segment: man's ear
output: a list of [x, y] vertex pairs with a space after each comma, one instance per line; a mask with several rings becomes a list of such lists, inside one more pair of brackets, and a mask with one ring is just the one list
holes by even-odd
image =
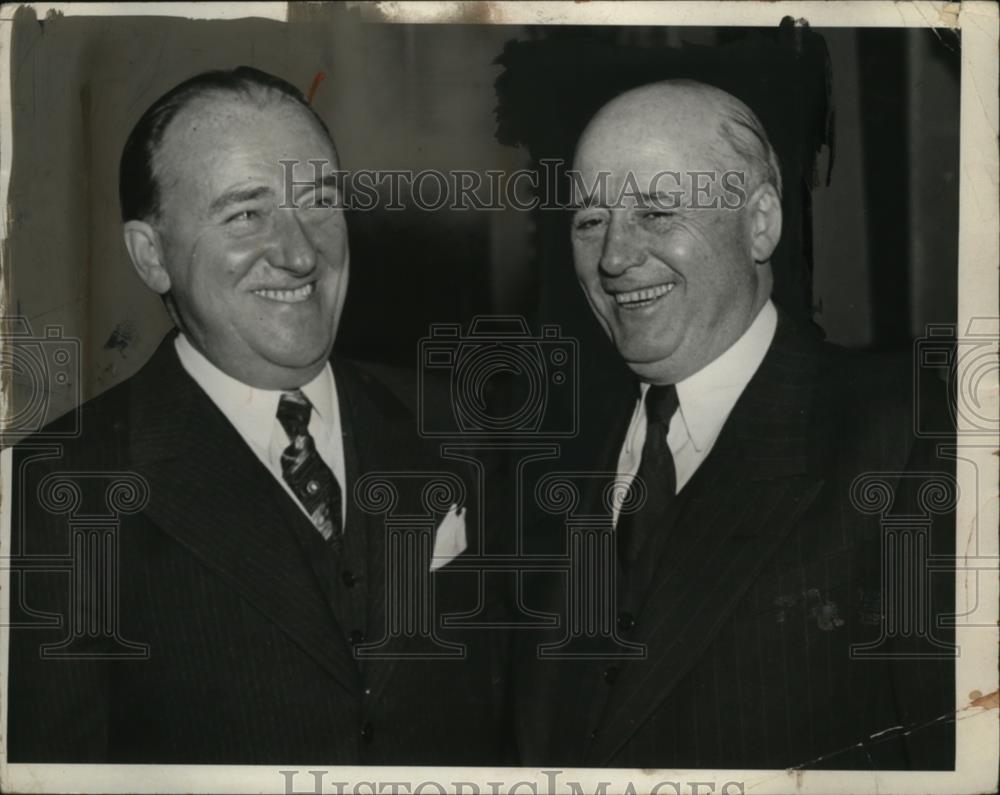
[[143, 221], [132, 220], [125, 223], [123, 229], [125, 244], [133, 264], [140, 278], [150, 289], [161, 295], [167, 293], [171, 286], [170, 277], [165, 267], [161, 239], [156, 230], [149, 224]]
[[755, 263], [763, 263], [769, 260], [780, 239], [782, 228], [782, 216], [781, 201], [774, 186], [769, 183], [763, 183], [750, 198], [750, 214], [752, 253]]

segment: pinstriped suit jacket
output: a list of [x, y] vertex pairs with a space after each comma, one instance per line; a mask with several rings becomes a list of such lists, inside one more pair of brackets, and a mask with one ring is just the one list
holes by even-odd
[[[953, 478], [954, 463], [939, 457], [933, 444], [915, 437], [913, 383], [908, 359], [840, 352], [782, 317], [771, 349], [737, 404], [712, 452], [680, 495], [677, 513], [647, 551], [648, 570], [634, 616], [617, 631], [623, 640], [645, 645], [645, 660], [540, 660], [537, 644], [559, 638], [565, 629], [521, 637], [516, 676], [518, 747], [524, 764], [640, 768], [824, 768], [947, 769], [953, 765], [954, 669], [945, 631], [936, 628], [934, 640], [885, 631], [890, 612], [899, 606], [882, 598], [883, 519], [852, 506], [851, 485], [866, 473], [878, 473], [896, 495], [892, 515], [923, 515], [919, 484], [936, 477]], [[580, 424], [591, 431], [557, 466], [592, 462], [612, 473], [636, 393], [626, 388], [596, 401]], [[566, 616], [565, 583], [552, 575], [533, 575], [528, 606]], [[930, 540], [933, 554], [953, 554], [953, 519], [946, 509], [934, 518]], [[954, 581], [935, 576], [931, 595], [936, 617], [951, 611]], [[944, 411], [943, 395], [922, 394], [922, 411]], [[852, 646], [868, 643], [877, 655], [852, 659]], [[901, 659], [900, 654], [923, 652], [925, 659]], [[910, 592], [907, 610], [923, 596]]]
[[[117, 537], [118, 631], [125, 640], [148, 644], [147, 659], [40, 659], [40, 645], [58, 643], [68, 635], [71, 586], [66, 571], [14, 572], [13, 620], [29, 625], [11, 631], [9, 761], [182, 763], [495, 764], [500, 760], [501, 651], [491, 646], [498, 638], [438, 628], [440, 638], [465, 645], [465, 659], [374, 659], [359, 665], [290, 529], [306, 519], [214, 405], [182, 369], [169, 337], [139, 374], [83, 407], [83, 437], [66, 441], [55, 458], [34, 442], [19, 447], [16, 457], [14, 527], [15, 555], [66, 556], [70, 539], [66, 517], [41, 509], [37, 494], [42, 479], [51, 472], [134, 472], [149, 482], [151, 499], [139, 513], [123, 516]], [[406, 390], [388, 386], [388, 374], [334, 359], [344, 430], [349, 484], [371, 471], [449, 469], [418, 437]], [[369, 640], [376, 641], [388, 625], [383, 549], [387, 532], [381, 516], [363, 514], [348, 493], [347, 533], [366, 533], [375, 567], [367, 572]], [[476, 606], [476, 577], [444, 568], [432, 575], [438, 615]], [[102, 655], [119, 648], [98, 630], [81, 639], [75, 650]], [[85, 591], [75, 605], [86, 614], [98, 615], [101, 595]], [[415, 497], [403, 493], [398, 511], [422, 512]], [[389, 650], [404, 653], [424, 650], [402, 637]], [[84, 494], [85, 510], [101, 513], [101, 497]], [[468, 527], [469, 553], [478, 551], [475, 524]], [[470, 508], [478, 498], [468, 483]]]

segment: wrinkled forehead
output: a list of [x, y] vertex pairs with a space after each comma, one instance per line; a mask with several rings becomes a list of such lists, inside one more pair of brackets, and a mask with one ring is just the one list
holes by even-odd
[[595, 199], [599, 192], [606, 189], [608, 197], [620, 197], [614, 204], [621, 204], [621, 197], [671, 195], [686, 195], [700, 186], [720, 186], [728, 173], [738, 170], [739, 166], [722, 145], [709, 140], [707, 135], [671, 135], [661, 130], [622, 131], [617, 137], [582, 142], [575, 157], [571, 178], [572, 202], [577, 206], [609, 203]]
[[290, 98], [272, 90], [255, 89], [245, 94], [215, 92], [194, 99], [178, 112], [163, 132], [156, 158], [166, 166], [172, 159], [190, 160], [192, 151], [208, 150], [238, 145], [258, 150], [268, 156], [300, 153], [306, 156], [333, 157], [334, 147], [326, 132], [308, 110]]
[[262, 90], [246, 95], [216, 93], [197, 98], [181, 110], [165, 129], [160, 145], [154, 156], [154, 173], [164, 188], [182, 186], [185, 191], [210, 192], [219, 188], [217, 183], [243, 179], [283, 179], [289, 168], [296, 181], [311, 178], [316, 171], [327, 173], [338, 169], [334, 146], [324, 129], [306, 108], [277, 92]]
[[612, 104], [602, 110], [581, 136], [574, 158], [573, 169], [591, 175], [605, 171], [614, 180], [624, 180], [629, 174], [646, 179], [665, 171], [681, 172], [726, 169], [739, 165], [731, 149], [720, 136], [722, 117], [721, 109], [713, 103], [672, 103], [667, 99], [648, 99], [618, 107]]

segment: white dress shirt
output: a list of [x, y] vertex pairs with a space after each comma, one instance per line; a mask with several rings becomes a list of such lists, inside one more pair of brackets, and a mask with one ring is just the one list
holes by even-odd
[[[680, 492], [709, 454], [739, 397], [759, 367], [773, 339], [777, 324], [777, 311], [770, 299], [742, 336], [722, 354], [699, 371], [676, 384], [679, 407], [672, 418], [666, 438], [674, 460], [676, 474], [676, 492]], [[647, 430], [644, 400], [649, 385], [643, 383], [618, 460], [617, 473], [620, 481], [630, 483], [638, 471]], [[617, 524], [619, 507], [616, 502], [613, 511], [613, 521]]]
[[[183, 367], [228, 419], [253, 452], [306, 515], [310, 516], [282, 477], [281, 454], [291, 442], [277, 418], [277, 408], [283, 391], [257, 389], [243, 384], [216, 367], [187, 340], [184, 334], [179, 334], [175, 341], [176, 351]], [[300, 388], [312, 404], [308, 430], [314, 441], [317, 452], [334, 474], [340, 487], [342, 495], [346, 495], [346, 470], [338, 400], [331, 366], [327, 363], [318, 375]], [[346, 525], [346, 498], [341, 498], [341, 525]]]

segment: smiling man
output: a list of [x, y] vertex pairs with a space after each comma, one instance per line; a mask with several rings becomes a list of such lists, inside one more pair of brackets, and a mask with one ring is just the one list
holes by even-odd
[[[176, 327], [137, 375], [82, 407], [82, 435], [51, 451], [32, 439], [17, 451], [18, 497], [13, 519], [19, 554], [64, 559], [78, 530], [59, 495], [79, 495], [69, 513], [118, 528], [97, 575], [77, 549], [72, 577], [57, 569], [23, 573], [12, 610], [8, 748], [10, 762], [413, 764], [496, 764], [501, 760], [498, 713], [503, 661], [492, 637], [441, 630], [439, 612], [476, 606], [478, 583], [431, 560], [429, 547], [394, 570], [393, 544], [385, 514], [365, 512], [355, 489], [364, 478], [386, 471], [405, 472], [407, 478], [441, 477], [467, 499], [434, 509], [450, 550], [477, 552], [473, 522], [475, 489], [419, 438], [411, 405], [417, 393], [399, 373], [330, 357], [349, 281], [347, 228], [336, 190], [337, 153], [327, 128], [296, 88], [268, 74], [245, 67], [194, 77], [155, 101], [131, 131], [121, 160], [120, 191], [125, 245], [141, 281], [163, 298]], [[419, 494], [402, 490], [395, 509], [412, 517], [429, 514]], [[416, 628], [387, 616], [422, 608], [438, 611], [421, 617]], [[400, 574], [426, 590], [401, 593]]]
[[[575, 157], [578, 205], [570, 227], [576, 272], [591, 308], [635, 379], [608, 385], [582, 416], [577, 458], [559, 466], [605, 472], [627, 487], [606, 504], [598, 492], [580, 500], [614, 529], [614, 612], [590, 620], [613, 630], [600, 653], [559, 655], [568, 628], [580, 625], [585, 600], [576, 590], [566, 598], [563, 582], [538, 574], [538, 607], [565, 613], [543, 656], [528, 648], [520, 654], [518, 722], [521, 757], [528, 764], [630, 768], [948, 768], [954, 760], [952, 724], [939, 718], [954, 708], [954, 671], [942, 618], [948, 614], [954, 583], [919, 572], [899, 602], [884, 604], [882, 527], [853, 491], [855, 478], [882, 477], [898, 515], [931, 515], [916, 494], [931, 482], [948, 490], [954, 470], [925, 440], [916, 439], [910, 356], [861, 356], [827, 346], [814, 329], [799, 327], [772, 302], [771, 258], [782, 229], [780, 166], [763, 126], [747, 105], [717, 88], [691, 81], [668, 81], [633, 89], [603, 106], [581, 134]], [[954, 544], [949, 506], [941, 505], [936, 530], [918, 542], [945, 557]], [[890, 635], [885, 626], [900, 619], [890, 609], [919, 613], [922, 630]], [[943, 394], [927, 394], [920, 408], [943, 407]]]
[[[580, 139], [574, 164], [583, 185], [603, 185], [608, 202], [581, 208], [574, 217], [572, 237], [577, 273], [593, 311], [630, 368], [646, 383], [675, 384], [698, 372], [721, 355], [749, 329], [769, 300], [772, 282], [769, 260], [781, 234], [780, 175], [774, 151], [760, 138], [764, 133], [746, 107], [722, 91], [680, 84], [628, 94], [601, 110]], [[729, 206], [726, 175], [742, 175], [743, 202], [735, 209]], [[680, 193], [649, 193], [670, 184]]]
[[[180, 340], [242, 382], [261, 389], [284, 389], [305, 385], [326, 367], [347, 290], [349, 253], [344, 215], [337, 206], [332, 170], [336, 169], [336, 154], [328, 133], [305, 107], [289, 107], [290, 99], [266, 102], [264, 96], [210, 95], [191, 100], [174, 114], [153, 158], [152, 175], [170, 185], [155, 206], [142, 206], [149, 192], [131, 182], [148, 141], [134, 137], [127, 146], [123, 164], [123, 220], [126, 246], [142, 280], [154, 291], [168, 297], [168, 307], [182, 333]], [[298, 192], [290, 202], [300, 210], [278, 209], [284, 202], [281, 160], [293, 162]], [[313, 173], [313, 162], [322, 162], [325, 173]], [[308, 190], [305, 174], [320, 181]]]

